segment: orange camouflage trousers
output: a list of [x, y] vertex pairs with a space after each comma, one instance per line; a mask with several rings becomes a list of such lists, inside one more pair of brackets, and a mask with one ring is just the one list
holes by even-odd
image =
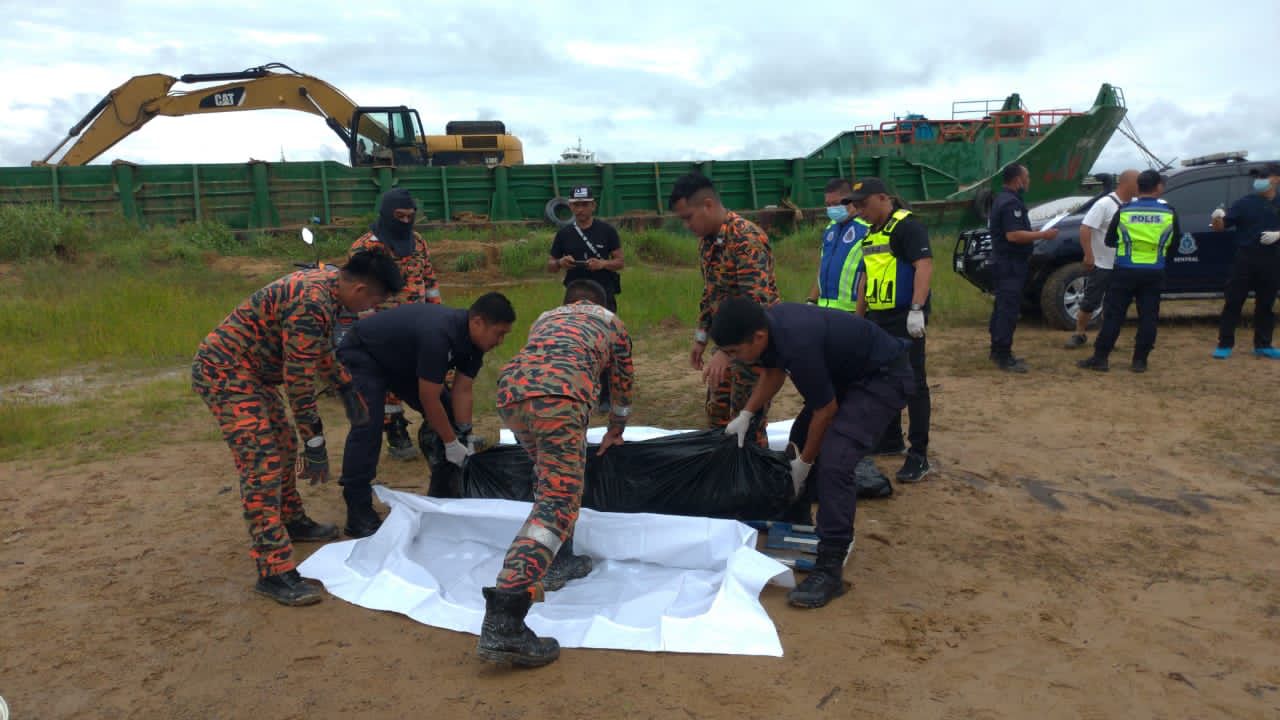
[[[748, 364], [735, 360], [730, 363], [720, 384], [715, 387], [708, 386], [705, 406], [710, 429], [724, 428], [744, 409], [760, 376], [758, 369]], [[759, 423], [754, 434], [754, 442], [761, 447], [769, 447], [766, 433], [768, 405], [760, 412]]]
[[280, 389], [262, 382], [247, 369], [218, 367], [197, 359], [192, 368], [192, 387], [203, 399], [213, 414], [230, 449], [239, 475], [244, 514], [251, 540], [250, 555], [256, 563], [260, 578], [294, 569], [293, 548], [284, 523], [303, 515], [303, 503], [296, 486], [295, 468], [297, 441], [294, 429], [286, 415], [284, 401]]
[[528, 592], [536, 601], [542, 597], [542, 581], [561, 544], [571, 535], [581, 507], [585, 467], [586, 435], [591, 407], [589, 403], [562, 396], [544, 396], [531, 398], [497, 408], [501, 419], [533, 460], [535, 479], [532, 510], [507, 552], [495, 586], [500, 590]]

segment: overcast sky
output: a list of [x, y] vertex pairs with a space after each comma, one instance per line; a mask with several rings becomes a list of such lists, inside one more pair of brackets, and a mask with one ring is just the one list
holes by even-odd
[[[0, 2], [7, 30], [0, 38], [5, 123], [0, 123], [0, 165], [24, 165], [45, 155], [98, 99], [133, 75], [223, 72], [278, 61], [336, 85], [362, 105], [406, 104], [419, 110], [428, 132], [440, 133], [451, 119], [500, 119], [523, 141], [528, 162], [551, 162], [579, 138], [604, 161], [801, 157], [842, 131], [909, 112], [950, 118], [952, 100], [1000, 98], [1016, 90], [1030, 109], [1088, 108], [1103, 81], [1123, 88], [1135, 127], [1154, 152], [1166, 160], [1228, 150], [1248, 150], [1254, 159], [1280, 158], [1279, 1], [1143, 3], [1033, 2], [968, 3], [915, 0], [901, 4], [774, 2], [431, 2], [221, 2], [207, 5], [167, 2]], [[154, 120], [96, 161], [121, 158], [140, 163], [344, 159], [347, 151], [323, 123], [312, 115], [275, 110]], [[1132, 144], [1117, 133], [1094, 168], [1147, 167]]]

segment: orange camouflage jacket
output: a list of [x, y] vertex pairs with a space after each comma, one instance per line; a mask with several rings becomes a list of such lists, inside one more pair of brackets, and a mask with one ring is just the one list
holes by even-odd
[[634, 375], [631, 338], [621, 320], [606, 308], [583, 301], [545, 311], [531, 326], [528, 343], [501, 371], [498, 383], [497, 402], [499, 406], [510, 405], [532, 397], [559, 396], [593, 404], [598, 396], [598, 381], [607, 368], [612, 410], [611, 424], [624, 421], [630, 413], [633, 393]]
[[371, 231], [356, 240], [350, 248], [350, 254], [363, 250], [377, 250], [386, 252], [394, 258], [405, 281], [405, 286], [400, 292], [390, 297], [375, 309], [382, 310], [404, 304], [424, 301], [435, 304], [442, 302], [439, 286], [426, 243], [418, 233], [414, 232], [414, 251], [403, 257], [397, 257]]
[[236, 308], [205, 337], [194, 358], [213, 367], [246, 370], [265, 385], [283, 385], [297, 425], [305, 440], [310, 434], [310, 428], [320, 426], [315, 400], [317, 379], [324, 379], [336, 385], [351, 383], [350, 375], [334, 356], [332, 334], [341, 305], [337, 296], [337, 270], [310, 269], [292, 273], [258, 290]]
[[700, 243], [701, 269], [705, 284], [700, 306], [698, 327], [701, 332], [709, 331], [717, 308], [723, 300], [736, 296], [747, 297], [767, 307], [779, 303], [779, 296], [775, 278], [773, 258], [767, 235], [757, 225], [730, 210], [717, 236], [703, 237]]

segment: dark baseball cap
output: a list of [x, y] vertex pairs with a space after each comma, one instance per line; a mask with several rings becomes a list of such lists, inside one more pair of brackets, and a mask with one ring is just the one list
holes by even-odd
[[871, 195], [878, 194], [890, 194], [884, 183], [879, 178], [873, 177], [868, 177], [856, 180], [852, 186], [852, 191], [849, 197], [850, 201], [857, 202], [862, 200]]
[[586, 202], [595, 200], [590, 188], [586, 186], [578, 186], [573, 188], [572, 188], [569, 199], [570, 202]]
[[1280, 163], [1274, 162], [1270, 162], [1258, 170], [1258, 175], [1262, 177], [1280, 176]]

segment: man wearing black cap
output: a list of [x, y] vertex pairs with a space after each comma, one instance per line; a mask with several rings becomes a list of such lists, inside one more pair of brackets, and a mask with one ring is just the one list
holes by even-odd
[[1270, 359], [1280, 359], [1280, 351], [1273, 347], [1272, 338], [1275, 322], [1273, 307], [1280, 279], [1280, 208], [1277, 204], [1277, 186], [1280, 182], [1280, 164], [1272, 163], [1264, 168], [1252, 171], [1253, 192], [1235, 202], [1228, 211], [1218, 209], [1213, 212], [1212, 229], [1221, 233], [1227, 226], [1235, 229], [1236, 252], [1232, 275], [1226, 289], [1226, 297], [1221, 316], [1218, 343], [1212, 355], [1217, 359], [1227, 359], [1231, 355], [1235, 338], [1235, 328], [1240, 318], [1243, 305], [1250, 291], [1254, 291], [1254, 355]]
[[1021, 308], [1023, 292], [1029, 271], [1029, 261], [1036, 241], [1054, 239], [1058, 233], [1056, 228], [1039, 231], [1032, 231], [1028, 211], [1021, 198], [1030, 185], [1030, 173], [1025, 166], [1015, 163], [1004, 168], [1002, 174], [1004, 189], [994, 198], [988, 222], [992, 247], [991, 261], [995, 300], [989, 326], [991, 341], [990, 359], [1001, 369], [1009, 372], [1026, 373], [1026, 364], [1012, 354], [1013, 338]]
[[593, 280], [606, 290], [609, 295], [606, 307], [616, 313], [617, 309], [616, 297], [621, 291], [619, 272], [624, 268], [623, 252], [617, 230], [611, 225], [593, 217], [597, 205], [589, 186], [573, 187], [569, 201], [574, 218], [572, 223], [560, 229], [554, 238], [546, 268], [548, 272], [555, 273], [565, 269], [564, 283], [565, 287], [579, 278]]
[[[857, 294], [857, 313], [873, 322], [892, 336], [909, 342], [909, 360], [915, 379], [914, 391], [908, 403], [910, 451], [895, 478], [903, 482], [920, 482], [931, 470], [927, 457], [931, 409], [926, 370], [925, 327], [930, 308], [930, 285], [932, 273], [932, 260], [927, 227], [907, 209], [898, 207], [880, 178], [869, 177], [853, 183], [851, 197], [860, 217], [870, 224], [870, 231], [862, 241], [862, 255]], [[900, 412], [893, 417], [873, 451], [879, 454], [897, 454], [904, 449]]]

